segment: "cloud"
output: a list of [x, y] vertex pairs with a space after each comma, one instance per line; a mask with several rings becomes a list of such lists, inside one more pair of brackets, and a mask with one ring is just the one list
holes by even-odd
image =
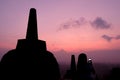
[[102, 39], [103, 38], [109, 42], [113, 39], [115, 40], [119, 40], [120, 39], [120, 35], [118, 35], [115, 37], [106, 35], [102, 35]]
[[73, 28], [78, 28], [82, 26], [88, 22], [90, 22], [87, 24], [90, 24], [93, 28], [98, 29], [109, 29], [111, 26], [111, 24], [109, 23], [101, 17], [96, 17], [96, 19], [92, 21], [89, 21], [84, 18], [85, 17], [81, 17], [77, 19], [71, 19], [61, 24], [59, 28], [58, 27], [58, 31], [63, 30], [67, 29], [65, 30]]
[[109, 29], [111, 26], [111, 24], [110, 24], [106, 21], [100, 17], [98, 17], [93, 21], [89, 23], [93, 26], [91, 27], [93, 27], [97, 29]]
[[61, 30], [73, 28], [78, 28], [86, 23], [86, 21], [84, 17], [79, 17], [81, 18], [74, 20], [75, 19], [71, 19], [67, 21], [60, 25], [59, 29], [57, 30]]
[[118, 40], [119, 38], [120, 40], [120, 35], [118, 35], [114, 38]]
[[109, 42], [114, 38], [107, 35], [102, 35], [102, 39], [103, 38]]

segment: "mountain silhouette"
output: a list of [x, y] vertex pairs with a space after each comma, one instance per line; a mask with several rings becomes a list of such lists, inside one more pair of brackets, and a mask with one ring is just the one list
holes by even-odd
[[11, 80], [25, 79], [44, 80], [59, 80], [60, 78], [60, 74], [59, 65], [56, 59], [53, 54], [49, 51], [47, 50], [46, 46], [46, 42], [42, 40], [38, 40], [37, 24], [37, 20], [36, 9], [32, 8], [30, 10], [28, 24], [26, 36], [26, 39], [20, 39], [18, 40], [16, 48], [7, 52], [2, 58], [0, 63], [1, 69], [0, 71], [2, 75], [1, 75], [3, 79], [7, 79], [9, 78]]

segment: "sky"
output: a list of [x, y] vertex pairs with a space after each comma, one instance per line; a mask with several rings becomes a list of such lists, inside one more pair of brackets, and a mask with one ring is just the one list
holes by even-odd
[[35, 8], [37, 11], [37, 17], [38, 31], [39, 39], [42, 40], [46, 41], [47, 47], [47, 49], [53, 53], [57, 59], [58, 61], [65, 62], [70, 61], [70, 57], [72, 54], [76, 55], [76, 59], [77, 61], [77, 56], [81, 53], [86, 53], [88, 57], [88, 58], [92, 58], [94, 62], [104, 62], [108, 63], [109, 62], [116, 63], [120, 63], [120, 9], [119, 11], [120, 5], [120, 0], [0, 0], [0, 59], [6, 53], [10, 50], [16, 48], [17, 40], [20, 39], [24, 39], [26, 35], [26, 31], [27, 27], [29, 12], [30, 8]]

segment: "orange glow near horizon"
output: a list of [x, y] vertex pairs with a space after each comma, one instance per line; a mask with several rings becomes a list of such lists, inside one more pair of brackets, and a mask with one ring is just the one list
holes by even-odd
[[103, 40], [99, 40], [101, 41], [91, 42], [83, 42], [85, 41], [79, 42], [72, 42], [72, 41], [65, 43], [67, 42], [63, 43], [65, 42], [61, 42], [57, 45], [58, 44], [54, 44], [54, 47], [53, 45], [48, 43], [48, 49], [53, 51], [57, 51], [62, 49], [69, 52], [78, 51], [89, 51], [104, 50], [114, 50], [112, 49], [119, 50], [120, 49], [120, 45], [116, 45], [119, 43], [120, 43], [120, 41], [111, 42], [111, 44], [108, 44], [110, 43]]
[[53, 0], [49, 1], [43, 0], [30, 0], [32, 1], [24, 0], [19, 1], [15, 0], [2, 0], [0, 3], [0, 11], [1, 9], [0, 18], [0, 49], [15, 49], [17, 44], [17, 40], [20, 39], [25, 39], [28, 21], [29, 13], [30, 8], [35, 8], [37, 12], [37, 18], [38, 32], [39, 40], [43, 40], [46, 41], [47, 49], [51, 51], [58, 51], [63, 50], [69, 53], [72, 52], [77, 52], [81, 51], [85, 52], [90, 51], [97, 51], [99, 52], [103, 50], [103, 54], [102, 54], [104, 57], [104, 50], [109, 51], [107, 52], [108, 54], [111, 49], [111, 54], [114, 55], [114, 51], [117, 50], [116, 53], [120, 53], [120, 24], [120, 11], [119, 9], [120, 5], [120, 1], [109, 0], [109, 3], [108, 0], [68, 0], [70, 1], [64, 0]]

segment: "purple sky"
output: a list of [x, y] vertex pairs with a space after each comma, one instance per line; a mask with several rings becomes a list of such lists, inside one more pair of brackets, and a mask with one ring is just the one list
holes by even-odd
[[70, 61], [70, 55], [73, 54], [77, 55], [81, 53], [81, 52], [85, 52], [88, 56], [88, 58], [92, 58], [95, 62], [109, 62], [120, 63], [120, 9], [119, 11], [120, 5], [120, 0], [18, 0], [1, 0], [0, 3], [0, 53], [1, 57], [8, 51], [15, 48], [18, 39], [22, 39], [25, 38], [27, 26], [29, 12], [30, 8], [36, 8], [37, 12], [38, 28], [39, 39], [45, 40], [47, 44], [47, 49], [55, 54], [55, 55], [59, 61], [62, 61], [61, 57], [64, 57], [63, 61]]

